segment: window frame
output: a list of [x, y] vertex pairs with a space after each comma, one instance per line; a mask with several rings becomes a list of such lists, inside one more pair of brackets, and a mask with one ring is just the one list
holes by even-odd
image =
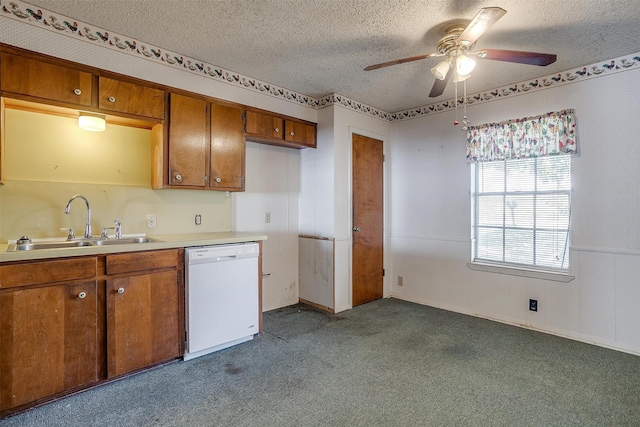
[[[517, 159], [509, 158], [490, 163], [501, 163], [503, 168], [503, 182], [502, 191], [479, 192], [479, 185], [480, 163], [472, 163], [471, 174], [471, 261], [468, 265], [472, 270], [486, 271], [569, 282], [573, 277], [571, 273], [571, 202], [572, 190], [570, 184], [568, 189], [557, 190], [538, 190], [538, 182], [539, 160], [558, 156], [546, 156], [542, 158], [538, 157]], [[566, 232], [565, 253], [567, 267], [563, 268], [541, 265], [536, 265], [536, 232], [543, 231], [557, 231], [559, 228], [551, 229], [537, 226], [536, 216], [539, 212], [535, 204], [539, 196], [547, 196], [550, 195], [565, 195], [568, 201], [568, 216]], [[510, 229], [517, 230], [532, 230], [532, 263], [521, 263], [505, 261], [505, 254], [509, 249], [506, 243], [506, 231]], [[505, 217], [507, 210], [505, 200], [510, 197], [525, 195], [533, 196], [533, 219], [531, 227], [508, 226]], [[534, 160], [533, 190], [523, 191], [508, 190], [507, 167], [509, 162], [519, 161]], [[492, 228], [502, 230], [502, 260], [478, 257], [478, 228], [487, 229]], [[502, 196], [502, 224], [498, 226], [485, 225], [479, 226], [479, 198], [485, 196]], [[571, 169], [571, 159], [568, 155], [569, 166], [569, 174]]]

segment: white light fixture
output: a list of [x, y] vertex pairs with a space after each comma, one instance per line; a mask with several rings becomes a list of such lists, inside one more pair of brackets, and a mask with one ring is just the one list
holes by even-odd
[[78, 120], [78, 125], [81, 129], [94, 132], [100, 132], [105, 131], [106, 127], [106, 121], [104, 115], [82, 112], [81, 111]]
[[451, 67], [451, 63], [447, 60], [443, 60], [434, 67], [430, 69], [432, 73], [437, 79], [441, 80], [444, 80]]
[[469, 74], [474, 69], [476, 64], [473, 59], [463, 54], [456, 56], [456, 70], [457, 74], [461, 77]]
[[453, 82], [455, 83], [462, 82], [468, 79], [471, 75], [472, 74], [461, 75], [456, 72], [455, 72], [453, 76]]

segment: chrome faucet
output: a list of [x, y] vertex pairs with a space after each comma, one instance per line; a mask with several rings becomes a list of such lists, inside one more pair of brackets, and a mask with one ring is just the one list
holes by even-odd
[[91, 212], [89, 203], [87, 199], [83, 196], [79, 194], [75, 194], [69, 201], [66, 206], [65, 210], [65, 214], [70, 214], [70, 208], [71, 204], [76, 198], [80, 198], [84, 200], [86, 205], [87, 211], [87, 215], [85, 229], [84, 238], [92, 238], [91, 219]]

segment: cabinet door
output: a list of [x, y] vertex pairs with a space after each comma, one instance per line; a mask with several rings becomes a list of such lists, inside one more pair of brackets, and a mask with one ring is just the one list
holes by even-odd
[[92, 94], [92, 74], [52, 64], [7, 53], [3, 53], [0, 60], [1, 68], [0, 73], [1, 77], [0, 89], [4, 91], [27, 95], [63, 103], [70, 103], [85, 106], [91, 106]]
[[108, 376], [112, 377], [143, 368], [181, 356], [180, 351], [180, 343], [184, 332], [179, 331], [179, 309], [178, 280], [176, 271], [159, 272], [107, 280], [107, 346]]
[[243, 114], [242, 107], [220, 105], [213, 103], [211, 107], [211, 162], [210, 187], [217, 190], [244, 191], [245, 153], [245, 145]]
[[275, 138], [280, 140], [284, 139], [284, 132], [283, 119], [279, 117], [253, 111], [246, 111], [246, 131], [248, 134], [255, 135], [260, 137]]
[[207, 107], [207, 101], [176, 94], [171, 94], [170, 101], [169, 134], [169, 171], [168, 184], [174, 186], [205, 187], [208, 161], [208, 143], [209, 133]]
[[153, 88], [103, 77], [99, 77], [99, 108], [119, 112], [159, 119], [164, 119], [165, 105], [165, 92], [161, 90]]
[[286, 141], [294, 142], [306, 146], [314, 148], [316, 147], [316, 127], [309, 124], [287, 120], [285, 124], [285, 137]]
[[97, 281], [88, 281], [83, 283], [32, 288], [0, 293], [0, 407], [0, 411], [19, 406], [67, 390], [98, 382], [98, 312]]

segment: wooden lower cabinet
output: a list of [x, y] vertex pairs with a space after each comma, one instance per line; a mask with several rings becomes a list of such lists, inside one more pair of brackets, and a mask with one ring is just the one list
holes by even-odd
[[66, 391], [93, 384], [99, 381], [98, 303], [99, 299], [97, 280], [78, 283], [56, 285], [7, 291], [0, 294], [0, 412], [23, 405]]
[[111, 254], [105, 256], [77, 257], [0, 264], [0, 419], [11, 414], [116, 377], [180, 357], [184, 350], [184, 322], [183, 249], [161, 250]]
[[173, 359], [181, 355], [180, 346], [179, 297], [176, 271], [159, 272], [107, 280], [106, 290], [107, 300], [107, 344], [108, 376], [113, 377]]

